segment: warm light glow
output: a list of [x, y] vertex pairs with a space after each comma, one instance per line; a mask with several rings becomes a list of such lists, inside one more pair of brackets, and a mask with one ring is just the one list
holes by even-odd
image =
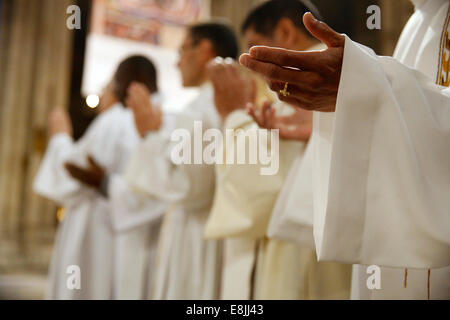
[[99, 105], [100, 99], [98, 95], [94, 94], [91, 94], [87, 96], [86, 101], [87, 106], [91, 108], [95, 108]]

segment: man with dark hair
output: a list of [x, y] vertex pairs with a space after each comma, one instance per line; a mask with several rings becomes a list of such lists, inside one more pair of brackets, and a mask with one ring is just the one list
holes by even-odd
[[[123, 104], [127, 90], [131, 82], [139, 81], [149, 91], [156, 94], [157, 84], [155, 65], [147, 58], [142, 56], [132, 56], [121, 62], [110, 83], [101, 97], [100, 104], [102, 111], [97, 117], [80, 140], [73, 142], [71, 122], [68, 113], [60, 108], [53, 110], [49, 118], [49, 125], [51, 138], [42, 163], [35, 180], [33, 188], [39, 194], [55, 201], [65, 207], [65, 217], [59, 228], [49, 272], [50, 286], [47, 298], [55, 299], [147, 299], [145, 282], [149, 266], [155, 258], [154, 253], [162, 215], [165, 211], [166, 205], [159, 200], [147, 198], [137, 198], [129, 191], [128, 186], [122, 175], [131, 152], [137, 145], [140, 139], [135, 126], [132, 112]], [[68, 271], [73, 275], [73, 288], [67, 287]]]
[[301, 17], [303, 13], [310, 11], [318, 12], [316, 8], [308, 1], [294, 0], [271, 0], [253, 9], [242, 25], [241, 31], [244, 36], [246, 42], [249, 47], [257, 45], [277, 46], [301, 51], [306, 50], [317, 50], [321, 43], [309, 34], [301, 22]]
[[188, 28], [186, 36], [180, 48], [180, 58], [178, 64], [181, 74], [184, 87], [196, 87], [200, 86], [207, 81], [206, 66], [212, 57], [220, 56], [224, 58], [228, 57], [235, 58], [239, 54], [237, 38], [232, 29], [226, 25], [221, 23], [214, 23], [210, 22], [192, 25]]
[[[303, 167], [304, 158], [310, 152], [309, 143], [312, 127], [312, 113], [305, 110], [294, 110], [289, 105], [281, 103], [276, 97], [271, 97], [273, 104], [264, 103], [263, 110], [269, 110], [272, 115], [276, 113], [282, 120], [291, 114], [297, 123], [296, 130], [290, 130], [290, 123], [280, 120], [280, 141], [272, 141], [267, 148], [271, 153], [279, 153], [279, 169], [277, 174], [262, 176], [258, 170], [261, 165], [217, 165], [217, 184], [215, 202], [205, 231], [209, 238], [225, 238], [224, 270], [222, 286], [222, 299], [349, 299], [351, 266], [334, 263], [317, 263], [312, 232], [312, 194], [307, 199], [287, 198], [285, 189], [302, 188], [309, 190], [312, 180], [307, 167]], [[309, 37], [298, 21], [303, 14], [310, 9], [301, 2], [292, 0], [284, 1], [274, 0], [262, 4], [251, 11], [243, 25], [242, 31], [248, 45], [269, 45], [298, 50], [317, 50], [323, 48], [318, 41]], [[236, 136], [259, 127], [245, 111], [246, 105], [256, 103], [250, 94], [252, 85], [232, 63], [216, 62], [210, 67], [212, 80], [215, 90], [215, 101], [226, 129], [238, 129]], [[308, 212], [307, 219], [299, 219], [297, 213]], [[234, 150], [225, 149], [224, 155]]]
[[135, 55], [127, 58], [120, 63], [113, 77], [112, 84], [112, 90], [116, 98], [125, 106], [125, 101], [127, 94], [127, 90], [132, 82], [139, 82], [146, 86], [151, 94], [152, 94], [158, 91], [157, 78], [157, 73], [155, 65], [146, 57], [139, 55]]
[[[221, 245], [219, 241], [204, 239], [203, 232], [205, 222], [209, 215], [214, 194], [215, 184], [214, 164], [198, 163], [195, 153], [197, 142], [192, 143], [191, 138], [199, 127], [203, 130], [220, 127], [220, 118], [214, 106], [212, 86], [208, 83], [207, 65], [215, 56], [236, 57], [238, 50], [237, 40], [232, 30], [224, 24], [214, 23], [192, 25], [188, 28], [185, 38], [181, 46], [178, 66], [181, 72], [183, 87], [199, 87], [199, 95], [180, 114], [175, 116], [173, 125], [162, 119], [160, 114], [149, 105], [148, 92], [142, 85], [137, 84], [130, 87], [127, 103], [133, 110], [137, 127], [144, 141], [132, 158], [127, 171], [127, 178], [135, 190], [172, 203], [171, 210], [166, 213], [158, 253], [159, 259], [156, 267], [155, 288], [152, 299], [217, 299], [219, 296]], [[175, 143], [171, 138], [172, 128], [177, 128], [177, 133], [188, 134], [187, 141]], [[188, 159], [180, 161], [174, 159], [180, 152], [179, 147], [181, 143], [184, 159], [188, 153]]]
[[[241, 31], [244, 34], [251, 31], [266, 37], [274, 37], [278, 26], [281, 20], [286, 19], [290, 20], [294, 26], [298, 29], [308, 38], [315, 40], [317, 40], [309, 34], [303, 24], [300, 18], [302, 13], [308, 12], [312, 12], [320, 17], [319, 11], [317, 9], [309, 0], [273, 0], [272, 1], [268, 1], [258, 6], [250, 12], [242, 24]], [[251, 47], [254, 44], [249, 43]]]
[[191, 38], [192, 43], [193, 47], [203, 40], [207, 40], [211, 42], [213, 46], [215, 52], [217, 56], [224, 58], [229, 57], [235, 59], [239, 53], [238, 43], [235, 32], [228, 26], [226, 24], [218, 22], [208, 22], [206, 23], [201, 23], [193, 25], [188, 28], [188, 32]]

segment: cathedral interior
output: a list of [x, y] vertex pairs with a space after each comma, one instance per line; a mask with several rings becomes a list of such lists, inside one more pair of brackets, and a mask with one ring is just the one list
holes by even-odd
[[[103, 80], [101, 72], [91, 70], [92, 66], [108, 69], [109, 65], [101, 66], [95, 65], [90, 38], [102, 32], [110, 37], [125, 38], [138, 46], [150, 43], [168, 53], [167, 58], [176, 59], [182, 25], [214, 17], [226, 18], [237, 31], [250, 8], [264, 0], [143, 0], [139, 1], [87, 0], [0, 0], [0, 299], [43, 299], [47, 273], [58, 223], [64, 218], [64, 211], [53, 203], [32, 192], [32, 182], [44, 153], [48, 139], [46, 123], [49, 110], [55, 106], [63, 106], [69, 110], [74, 128], [75, 138], [80, 137], [97, 113], [86, 102], [86, 96], [101, 89], [101, 81], [95, 82], [96, 75]], [[335, 29], [372, 48], [379, 54], [392, 56], [397, 38], [414, 8], [409, 0], [314, 0], [313, 2], [322, 13], [326, 22]], [[376, 3], [381, 9], [381, 30], [367, 30], [367, 7]], [[71, 30], [65, 25], [70, 14], [66, 9], [72, 5], [78, 6], [81, 15], [80, 28]], [[133, 15], [132, 6], [139, 3], [147, 10], [159, 9], [147, 19]], [[183, 5], [191, 11], [187, 14], [180, 11], [175, 19], [168, 14], [172, 4]], [[122, 5], [124, 10], [111, 11], [110, 2]], [[140, 26], [139, 32], [133, 32], [135, 26]], [[174, 109], [178, 102], [173, 100]], [[241, 51], [247, 50], [243, 45]]]

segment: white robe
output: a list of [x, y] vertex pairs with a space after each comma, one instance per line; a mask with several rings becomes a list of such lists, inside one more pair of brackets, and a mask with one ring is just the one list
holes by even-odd
[[[449, 24], [450, 16], [448, 0], [415, 1], [416, 10], [403, 31], [393, 58], [376, 56], [373, 51], [346, 38], [342, 71], [335, 114], [315, 113], [314, 131], [317, 137], [313, 175], [314, 195], [314, 237], [319, 260], [381, 266], [381, 289], [369, 291], [366, 285], [366, 266], [354, 266], [353, 298], [428, 298], [428, 285], [431, 299], [449, 299], [450, 267], [450, 147], [450, 89], [434, 83], [448, 84], [448, 60], [450, 56]], [[407, 284], [404, 288], [404, 268], [408, 268]], [[431, 270], [428, 284], [428, 268], [436, 268]]]
[[[302, 153], [297, 156], [292, 165], [275, 204], [267, 231], [267, 235], [272, 238], [276, 238], [294, 242], [313, 249], [315, 248], [313, 233], [313, 192], [312, 188], [313, 176], [312, 176], [314, 156], [314, 142], [317, 138], [314, 130]], [[308, 51], [315, 51], [327, 49], [325, 45], [321, 43], [310, 48]]]
[[[247, 162], [251, 148], [249, 144], [239, 146], [237, 140], [253, 131], [261, 130], [249, 115], [239, 108], [228, 115], [223, 124], [223, 130], [235, 130], [234, 136], [235, 144], [221, 146], [223, 159], [223, 164], [216, 164], [216, 177], [217, 181], [214, 202], [205, 230], [205, 237], [212, 239], [224, 239], [224, 250], [223, 269], [220, 299], [249, 299], [261, 296], [256, 288], [262, 287], [272, 289], [270, 278], [263, 277], [266, 273], [260, 272], [256, 262], [259, 251], [265, 251], [265, 234], [273, 206], [293, 160], [297, 155], [303, 153], [304, 143], [296, 141], [281, 141], [275, 140], [268, 134], [267, 145], [259, 141], [257, 150], [260, 155], [263, 149], [268, 154], [280, 152], [278, 170], [271, 175], [261, 175], [261, 169], [265, 167], [259, 159], [255, 164], [227, 164], [225, 160], [231, 154], [246, 154]], [[291, 251], [278, 257], [278, 271], [283, 272], [291, 261], [286, 262], [286, 257], [291, 258]], [[292, 108], [279, 103], [276, 108], [283, 113], [292, 112]], [[261, 281], [265, 282], [260, 286], [256, 285]], [[279, 292], [277, 291], [271, 296], [277, 296]]]
[[[154, 238], [158, 231], [160, 218], [164, 211], [165, 205], [153, 199], [135, 197], [128, 187], [121, 175], [128, 160], [129, 155], [140, 139], [134, 125], [134, 120], [131, 111], [117, 104], [97, 117], [80, 140], [75, 143], [67, 134], [58, 134], [51, 139], [34, 183], [34, 191], [65, 206], [66, 214], [58, 230], [49, 273], [50, 287], [47, 295], [48, 299], [96, 299], [129, 298], [137, 299], [145, 297], [143, 285], [155, 242]], [[65, 161], [70, 161], [82, 166], [86, 166], [86, 157], [90, 154], [111, 175], [108, 189], [109, 199], [105, 198], [92, 188], [84, 186], [69, 176], [64, 167]], [[65, 285], [70, 274], [65, 273], [70, 265], [80, 266], [81, 289], [70, 289]]]
[[[164, 220], [158, 247], [158, 254], [152, 299], [218, 299], [220, 276], [221, 242], [212, 240], [204, 240], [203, 235], [203, 229], [211, 208], [215, 185], [214, 164], [185, 164], [175, 165], [170, 156], [172, 149], [179, 143], [171, 140], [171, 130], [162, 130], [149, 134], [134, 154], [127, 169], [127, 180], [136, 189], [173, 204], [166, 214]], [[199, 94], [181, 113], [176, 116], [174, 128], [187, 129], [194, 139], [194, 121], [201, 121], [203, 130], [210, 128], [220, 128], [220, 119], [216, 111], [213, 100], [213, 91], [210, 84], [205, 84], [200, 89]]]

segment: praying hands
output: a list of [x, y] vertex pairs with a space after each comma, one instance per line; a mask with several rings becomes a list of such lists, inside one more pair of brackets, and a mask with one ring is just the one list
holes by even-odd
[[214, 100], [217, 111], [222, 119], [223, 121], [233, 110], [244, 109], [250, 103], [254, 103], [256, 96], [256, 82], [247, 75], [243, 74], [241, 68], [233, 59], [229, 58], [224, 59], [220, 57], [217, 57], [208, 64], [208, 75], [214, 88]]
[[276, 111], [267, 100], [260, 109], [256, 108], [252, 103], [247, 106], [247, 113], [252, 116], [259, 127], [269, 129], [279, 129], [279, 135], [282, 139], [291, 140], [308, 141], [312, 132], [312, 113], [313, 112], [301, 109], [296, 109], [291, 115], [278, 115]]
[[67, 161], [64, 165], [66, 169], [71, 176], [71, 177], [84, 184], [97, 189], [100, 189], [101, 185], [103, 179], [106, 174], [105, 169], [96, 162], [90, 154], [87, 158], [88, 162], [88, 168], [83, 168], [75, 164]]
[[141, 137], [145, 137], [148, 132], [154, 131], [158, 131], [162, 124], [162, 111], [157, 107], [152, 105], [150, 99], [151, 96], [149, 91], [143, 83], [133, 82], [129, 87], [127, 93], [126, 104], [132, 111], [134, 116], [135, 122], [136, 127]]

